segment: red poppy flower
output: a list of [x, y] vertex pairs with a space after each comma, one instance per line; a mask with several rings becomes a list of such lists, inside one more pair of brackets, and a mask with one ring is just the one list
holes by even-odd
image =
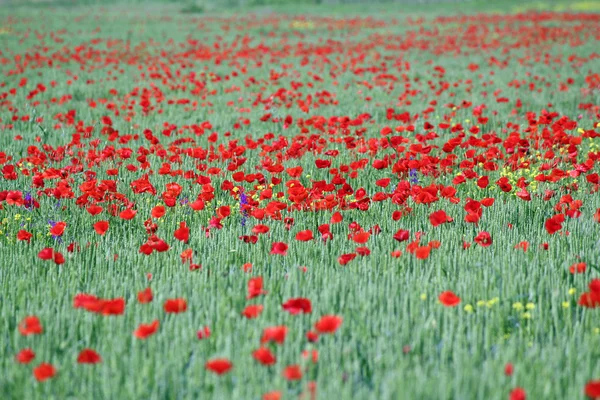
[[355, 250], [358, 255], [363, 256], [367, 256], [371, 254], [371, 252], [369, 248], [365, 247], [357, 247]]
[[142, 246], [144, 249], [140, 248], [140, 252], [145, 252], [150, 251], [146, 254], [152, 253], [152, 251], [163, 252], [167, 251], [170, 247], [166, 242], [155, 235], [151, 235], [148, 239], [146, 243]]
[[338, 257], [338, 260], [339, 264], [343, 266], [348, 264], [351, 261], [356, 258], [357, 254], [353, 253], [349, 253], [351, 254], [344, 254]]
[[335, 212], [332, 216], [330, 222], [333, 224], [339, 223], [343, 221], [343, 217], [341, 213], [337, 212]]
[[92, 349], [86, 348], [81, 351], [78, 357], [77, 361], [78, 363], [87, 364], [93, 364], [100, 363], [102, 359], [98, 353]]
[[130, 220], [134, 218], [137, 213], [137, 211], [129, 208], [120, 212], [119, 217], [124, 220]]
[[246, 243], [254, 244], [257, 243], [258, 239], [258, 236], [254, 235], [249, 236], [247, 235], [243, 235], [238, 238]]
[[33, 236], [34, 235], [25, 230], [19, 230], [17, 234], [17, 240], [21, 241], [25, 241], [29, 242], [30, 240]]
[[252, 267], [253, 267], [252, 263], [246, 263], [242, 265], [242, 269], [244, 273], [248, 273], [252, 271]]
[[209, 327], [207, 326], [205, 326], [205, 327], [197, 331], [197, 337], [199, 340], [203, 340], [209, 338], [211, 334], [211, 331]]
[[509, 400], [526, 400], [526, 393], [524, 389], [517, 387], [511, 391], [509, 396]]
[[193, 249], [189, 248], [184, 250], [183, 250], [180, 256], [181, 259], [183, 264], [187, 263], [188, 262], [192, 263], [191, 262], [193, 258]]
[[160, 218], [165, 215], [166, 210], [164, 206], [156, 206], [152, 209], [151, 214], [151, 216], [156, 219]]
[[466, 223], [472, 223], [477, 225], [481, 217], [481, 215], [480, 213], [476, 213], [468, 212], [464, 219]]
[[200, 200], [202, 199], [197, 199], [189, 204], [190, 208], [191, 208], [195, 211], [200, 211], [204, 209], [205, 207], [204, 201]]
[[586, 396], [591, 399], [600, 399], [600, 380], [592, 380], [586, 383], [584, 391]]
[[375, 183], [376, 185], [384, 188], [388, 186], [390, 183], [391, 179], [389, 178], [383, 178], [375, 181]]
[[107, 299], [100, 299], [95, 296], [86, 294], [79, 294], [74, 297], [73, 306], [75, 308], [82, 308], [90, 312], [106, 315], [120, 315], [124, 313], [125, 307], [125, 302], [123, 298]]
[[75, 295], [73, 299], [73, 307], [76, 308], [84, 308], [84, 309], [88, 307], [92, 304], [94, 304], [99, 300], [96, 296], [83, 293], [82, 293]]
[[407, 230], [400, 229], [394, 234], [393, 238], [398, 241], [400, 242], [407, 241], [409, 238], [409, 231]]
[[270, 254], [278, 255], [282, 255], [284, 256], [287, 254], [288, 246], [286, 243], [282, 242], [276, 242], [272, 244], [272, 246]]
[[287, 335], [288, 329], [284, 324], [280, 326], [274, 326], [265, 328], [262, 335], [261, 340], [261, 344], [268, 342], [274, 342], [279, 344], [283, 344]]
[[586, 263], [584, 262], [579, 262], [581, 263], [576, 263], [570, 266], [569, 269], [570, 273], [572, 274], [576, 274], [585, 273], [586, 269]]
[[508, 362], [505, 366], [504, 370], [504, 374], [509, 377], [513, 375], [514, 371], [514, 369], [513, 364], [509, 363]]
[[225, 218], [231, 214], [231, 210], [229, 206], [220, 206], [216, 211], [217, 216], [221, 219], [223, 219]]
[[38, 254], [38, 258], [39, 258], [43, 260], [50, 260], [54, 261], [55, 264], [60, 265], [64, 263], [65, 259], [63, 255], [59, 252], [51, 248], [43, 248]]
[[180, 223], [180, 227], [174, 232], [174, 236], [176, 239], [186, 243], [189, 241], [189, 234], [190, 230], [187, 226], [185, 221], [181, 222]]
[[593, 279], [589, 285], [590, 291], [582, 294], [579, 299], [578, 304], [584, 307], [589, 308], [595, 308], [600, 307], [600, 279]]
[[449, 307], [454, 307], [458, 305], [460, 302], [462, 300], [451, 291], [445, 291], [445, 292], [440, 293], [439, 300], [444, 306]]
[[268, 292], [263, 289], [263, 279], [261, 276], [257, 276], [250, 279], [248, 283], [248, 294], [247, 299], [251, 299], [259, 296], [268, 294]]
[[100, 313], [104, 315], [120, 315], [124, 313], [125, 306], [125, 302], [123, 298], [117, 298], [113, 299], [108, 299], [106, 300], [100, 299], [99, 304], [101, 305], [100, 309]]
[[324, 315], [315, 325], [315, 329], [321, 334], [334, 334], [341, 325], [343, 321], [342, 317], [334, 315]]
[[40, 321], [37, 316], [27, 316], [19, 323], [18, 328], [20, 333], [25, 336], [37, 334], [43, 334], [43, 328]]
[[153, 299], [153, 294], [151, 288], [147, 288], [139, 292], [138, 293], [137, 298], [138, 296], [138, 302], [143, 304], [146, 303], [150, 303]]
[[55, 367], [51, 364], [47, 363], [41, 363], [40, 365], [33, 369], [33, 374], [36, 379], [36, 380], [41, 382], [51, 378], [55, 376], [57, 372]]
[[301, 166], [297, 166], [295, 167], [287, 168], [286, 171], [290, 177], [295, 178], [299, 177], [302, 173], [303, 169]]
[[288, 366], [284, 369], [283, 374], [284, 378], [289, 381], [294, 381], [302, 379], [303, 374], [301, 369], [299, 365], [291, 365], [289, 366]]
[[264, 305], [249, 305], [242, 311], [242, 315], [247, 318], [249, 319], [253, 319], [258, 317], [262, 312], [264, 307], [262, 306]]
[[486, 207], [490, 207], [494, 204], [495, 200], [494, 198], [485, 198], [480, 201], [481, 205], [482, 205]]
[[313, 239], [313, 232], [310, 230], [305, 230], [297, 233], [295, 238], [299, 241], [309, 241]]
[[440, 210], [433, 212], [429, 217], [430, 223], [435, 227], [448, 222], [452, 222], [453, 220], [452, 218], [448, 216], [444, 210]]
[[226, 373], [231, 370], [233, 366], [231, 362], [227, 359], [223, 358], [215, 359], [208, 361], [205, 365], [205, 369], [206, 369], [218, 375], [222, 375]]
[[89, 214], [93, 216], [97, 215], [103, 211], [103, 207], [102, 207], [98, 205], [95, 204], [88, 206], [86, 209]]
[[109, 228], [109, 222], [107, 221], [101, 220], [103, 221], [99, 221], [94, 224], [94, 228], [95, 232], [99, 235], [104, 235]]
[[315, 166], [319, 169], [325, 168], [329, 168], [331, 166], [331, 162], [330, 160], [316, 159], [315, 162]]
[[352, 236], [352, 240], [356, 243], [363, 244], [367, 242], [369, 240], [370, 234], [369, 232], [366, 232], [362, 231], [364, 232], [359, 232], [355, 234]]
[[270, 228], [268, 226], [260, 224], [258, 224], [252, 228], [252, 233], [257, 234], [264, 234], [268, 232], [269, 232]]
[[282, 308], [286, 311], [293, 315], [301, 313], [307, 314], [312, 312], [312, 306], [310, 300], [306, 298], [293, 298], [282, 304]]
[[58, 237], [62, 236], [64, 232], [67, 225], [66, 223], [61, 221], [62, 222], [58, 222], [53, 226], [51, 227], [50, 232], [52, 236]]
[[306, 334], [306, 337], [309, 342], [313, 343], [318, 341], [319, 335], [317, 332], [312, 331], [308, 331]]
[[15, 357], [16, 361], [19, 363], [23, 364], [27, 364], [31, 362], [35, 357], [35, 355], [34, 351], [30, 348], [25, 348], [20, 351]]
[[185, 299], [181, 298], [176, 298], [174, 299], [167, 299], [164, 304], [163, 308], [166, 313], [181, 313], [186, 311], [187, 309], [187, 303]]
[[265, 393], [262, 398], [262, 400], [281, 400], [282, 396], [282, 395], [280, 391], [274, 391], [266, 393]]
[[415, 253], [416, 258], [421, 259], [426, 259], [429, 257], [432, 246], [420, 246], [416, 248]]
[[531, 195], [526, 189], [522, 188], [516, 194], [516, 196], [525, 201], [531, 201]]
[[565, 220], [565, 216], [562, 214], [557, 214], [545, 221], [545, 228], [549, 234], [553, 234], [562, 229], [562, 224]]
[[140, 324], [136, 330], [134, 332], [134, 336], [139, 339], [145, 339], [149, 337], [156, 333], [160, 325], [159, 321], [155, 319], [152, 323], [148, 324]]
[[513, 247], [516, 249], [521, 249], [525, 252], [527, 252], [529, 246], [529, 242], [527, 241], [522, 241]]
[[276, 359], [272, 352], [268, 348], [264, 347], [260, 347], [259, 349], [255, 350], [252, 354], [253, 358], [257, 361], [263, 365], [272, 365], [276, 363]]
[[51, 248], [43, 248], [38, 254], [38, 258], [40, 258], [42, 260], [50, 260], [53, 258], [54, 250]]
[[478, 234], [474, 239], [474, 241], [478, 244], [483, 247], [487, 247], [491, 245], [493, 241], [492, 240], [491, 236], [488, 232], [484, 231]]

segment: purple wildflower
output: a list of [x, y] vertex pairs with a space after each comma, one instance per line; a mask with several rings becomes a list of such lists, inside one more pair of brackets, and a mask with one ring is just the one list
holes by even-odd
[[240, 192], [240, 208], [242, 211], [242, 215], [241, 226], [245, 228], [247, 216], [247, 212], [244, 206], [248, 205], [248, 201], [247, 197], [244, 192]]
[[[180, 205], [184, 206], [188, 204], [189, 204], [189, 199], [186, 197], [182, 198], [179, 203], [181, 204]], [[185, 211], [184, 210], [185, 214], [190, 214], [191, 212], [191, 210], [188, 206]]]
[[34, 205], [33, 197], [32, 196], [30, 192], [26, 192], [24, 199], [24, 205], [26, 209], [30, 211], [33, 209]]
[[[412, 168], [409, 172], [409, 180], [411, 184], [418, 184], [419, 182], [418, 177], [418, 173], [416, 169]], [[412, 156], [410, 159], [413, 160]]]

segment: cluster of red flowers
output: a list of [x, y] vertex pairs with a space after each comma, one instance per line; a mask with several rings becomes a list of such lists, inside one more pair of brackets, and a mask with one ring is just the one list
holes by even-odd
[[[397, 20], [312, 18], [313, 24], [350, 33], [348, 42], [307, 40], [304, 32], [282, 35], [276, 46], [254, 43], [250, 34], [209, 44], [189, 37], [166, 50], [159, 42], [137, 47], [107, 38], [95, 38], [74, 47], [50, 51], [51, 42], [22, 55], [0, 52], [0, 63], [7, 66], [11, 80], [0, 83], [0, 130], [23, 146], [0, 150], [0, 209], [15, 214], [47, 209], [52, 202], [80, 213], [46, 225], [40, 237], [22, 226], [9, 237], [55, 269], [79, 262], [83, 246], [77, 234], [105, 244], [127, 231], [139, 230], [134, 247], [145, 260], [166, 256], [197, 274], [203, 272], [194, 240], [235, 232], [231, 239], [278, 261], [310, 245], [325, 253], [335, 249], [331, 263], [347, 271], [391, 243], [384, 255], [424, 265], [444, 251], [492, 252], [502, 235], [490, 223], [499, 203], [536, 204], [541, 241], [530, 246], [530, 238], [519, 238], [509, 245], [524, 252], [550, 248], [545, 240], [566, 238], [581, 220], [595, 227], [600, 223], [600, 209], [592, 210], [586, 200], [598, 194], [600, 150], [592, 145], [600, 135], [600, 105], [596, 104], [600, 74], [582, 67], [598, 58], [598, 54], [550, 56], [545, 50], [557, 44], [577, 48], [597, 39], [598, 15], [543, 13], [508, 17], [491, 15], [438, 17], [431, 21], [445, 32], [424, 30], [422, 19]], [[288, 325], [265, 326], [252, 358], [268, 367], [277, 363], [276, 348], [286, 342]], [[105, 299], [81, 292], [73, 297], [73, 307], [104, 316], [123, 316], [127, 305], [123, 297]], [[323, 335], [336, 333], [342, 324], [342, 310], [329, 310], [301, 332], [313, 347]], [[257, 302], [268, 293], [262, 276], [253, 276], [247, 281], [247, 303], [239, 318], [258, 319], [266, 306]], [[506, 83], [494, 75], [515, 65], [561, 64], [568, 76], [527, 73]], [[313, 303], [306, 297], [291, 297], [281, 304], [283, 314], [312, 319]], [[577, 116], [532, 98], [567, 93], [577, 99]], [[584, 308], [600, 308], [600, 279], [593, 279], [577, 303]], [[284, 16], [244, 21], [246, 30], [271, 25], [274, 38], [281, 23], [293, 28], [293, 21]], [[146, 341], [169, 321], [157, 319], [138, 325], [132, 335]], [[182, 298], [169, 298], [162, 305], [166, 314], [180, 314], [195, 306]], [[230, 359], [220, 357], [207, 360], [205, 368], [221, 376], [234, 368]], [[28, 316], [17, 327], [23, 336], [44, 333], [38, 317]], [[70, 86], [83, 78], [91, 93], [82, 106], [75, 104]], [[366, 30], [398, 27], [402, 22], [415, 29], [404, 35], [385, 33], [355, 35]], [[306, 372], [298, 363], [282, 367], [282, 375], [289, 381], [301, 380]], [[55, 366], [42, 362], [32, 371], [39, 382], [57, 374]], [[93, 364], [103, 360], [94, 350], [85, 347], [77, 357], [78, 363]], [[443, 291], [438, 298], [445, 307], [457, 307], [462, 299], [452, 291]], [[579, 259], [568, 268], [571, 274], [589, 274], [589, 260]], [[473, 230], [453, 242], [434, 235], [443, 232], [466, 232], [457, 226]], [[149, 286], [136, 294], [139, 304], [152, 303], [154, 296]], [[28, 347], [15, 356], [19, 363], [30, 363], [36, 356]], [[413, 230], [406, 220], [423, 210], [425, 223]], [[513, 37], [496, 38], [508, 23], [529, 28], [512, 30]], [[600, 397], [597, 381], [589, 383], [585, 390], [590, 398]], [[205, 325], [196, 332], [198, 340], [211, 339], [211, 328]], [[377, 214], [376, 224], [355, 221], [365, 213]], [[135, 70], [133, 79], [123, 79], [122, 63]], [[525, 400], [525, 390], [516, 387], [509, 399]], [[317, 363], [318, 351], [312, 347], [303, 356]], [[164, 216], [177, 216], [176, 227], [163, 225]], [[25, 101], [45, 113], [38, 114], [19, 106]], [[444, 57], [460, 60], [450, 66], [434, 61]], [[115, 69], [101, 79], [93, 79], [114, 63]], [[263, 75], [263, 64], [282, 65]], [[363, 103], [370, 112], [359, 112], [353, 103]], [[203, 226], [192, 226], [192, 215], [204, 221]], [[278, 392], [270, 392], [264, 399], [278, 399]], [[238, 18], [226, 22], [241, 29]], [[203, 118], [177, 118], [192, 113]], [[314, 222], [325, 213], [327, 223]], [[251, 262], [241, 268], [250, 274]], [[146, 206], [149, 199], [160, 205]], [[44, 135], [32, 131], [37, 125]]]
[[[31, 335], [38, 335], [43, 333], [43, 328], [38, 317], [34, 316], [28, 316], [21, 321], [18, 327], [21, 334], [26, 336]], [[57, 374], [57, 370], [51, 363], [43, 362], [33, 369], [33, 374], [36, 380], [40, 381], [44, 381], [53, 377]], [[95, 350], [88, 348], [82, 349], [77, 358], [77, 362], [81, 364], [95, 364], [101, 362], [101, 357]], [[24, 348], [15, 356], [15, 360], [19, 363], [24, 364], [28, 364], [34, 360], [36, 355], [33, 349], [29, 348]]]

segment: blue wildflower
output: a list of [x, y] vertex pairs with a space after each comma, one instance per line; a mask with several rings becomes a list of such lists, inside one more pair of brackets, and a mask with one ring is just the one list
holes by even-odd
[[409, 179], [411, 184], [417, 184], [419, 183], [418, 176], [416, 169], [411, 169], [409, 172]]

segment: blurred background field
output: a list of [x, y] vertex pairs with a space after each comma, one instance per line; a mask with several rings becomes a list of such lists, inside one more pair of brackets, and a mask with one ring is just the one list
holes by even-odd
[[586, 12], [600, 12], [600, 0], [549, 0], [545, 1], [533, 0], [377, 0], [150, 0], [12, 0], [0, 0], [0, 5], [22, 8], [41, 7], [70, 7], [96, 6], [103, 7], [126, 6], [136, 6], [141, 11], [154, 9], [158, 6], [167, 7], [171, 10], [190, 14], [213, 13], [226, 13], [247, 11], [310, 12], [346, 13], [359, 12], [367, 10], [371, 12], [394, 12], [441, 13], [447, 11], [463, 13], [490, 12], [505, 12], [516, 13], [525, 11]]

